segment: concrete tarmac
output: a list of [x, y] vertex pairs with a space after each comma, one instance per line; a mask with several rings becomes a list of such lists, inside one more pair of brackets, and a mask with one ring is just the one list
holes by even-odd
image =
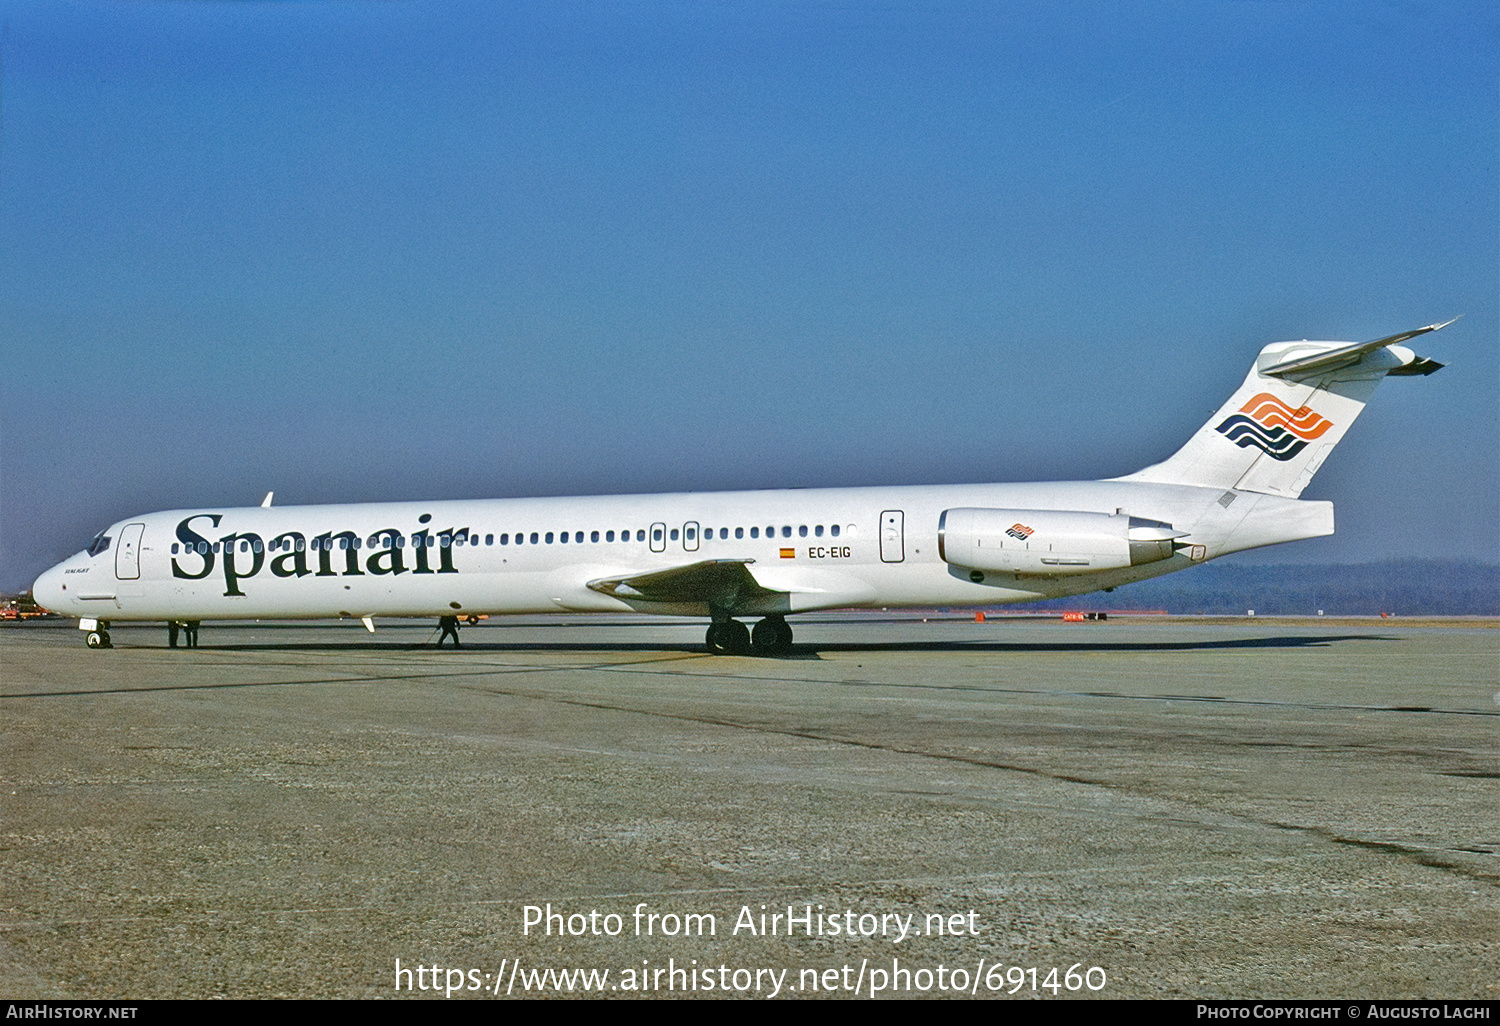
[[538, 996], [854, 996], [1500, 998], [1499, 632], [1480, 624], [1417, 628], [1393, 623], [933, 622], [811, 617], [798, 622], [796, 651], [784, 660], [702, 654], [703, 626], [537, 617], [465, 628], [463, 650], [435, 649], [436, 625], [203, 625], [201, 648], [168, 650], [164, 626], [117, 626], [113, 651], [88, 651], [71, 623], [0, 627], [0, 995], [11, 998]]

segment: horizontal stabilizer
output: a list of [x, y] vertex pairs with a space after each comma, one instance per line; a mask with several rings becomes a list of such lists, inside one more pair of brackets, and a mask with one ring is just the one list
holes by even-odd
[[1418, 357], [1410, 363], [1388, 371], [1386, 376], [1427, 376], [1446, 366], [1431, 359]]
[[[1281, 378], [1304, 377], [1315, 373], [1332, 370], [1355, 363], [1368, 354], [1389, 346], [1398, 344], [1421, 335], [1444, 328], [1459, 318], [1454, 318], [1449, 321], [1412, 330], [1369, 342], [1352, 344], [1283, 361], [1267, 367], [1260, 368], [1260, 373]], [[1409, 374], [1429, 374], [1443, 366], [1424, 359], [1421, 364], [1432, 365], [1426, 369], [1416, 369], [1416, 364], [1408, 365], [1414, 368], [1405, 372]]]

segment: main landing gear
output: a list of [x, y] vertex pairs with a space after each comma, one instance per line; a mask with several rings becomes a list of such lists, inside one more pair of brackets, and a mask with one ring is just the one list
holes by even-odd
[[737, 620], [727, 618], [716, 620], [709, 626], [706, 637], [706, 644], [711, 654], [722, 655], [728, 654], [739, 655], [752, 654], [770, 656], [785, 655], [790, 651], [793, 637], [792, 630], [783, 617], [777, 615], [764, 618], [755, 625], [753, 631]]
[[706, 643], [709, 653], [717, 655], [738, 654], [748, 654], [751, 648], [751, 631], [744, 624], [732, 619], [711, 623], [707, 630]]

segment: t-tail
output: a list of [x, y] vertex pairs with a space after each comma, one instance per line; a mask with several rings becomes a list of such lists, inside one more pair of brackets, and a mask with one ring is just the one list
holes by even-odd
[[1429, 375], [1443, 365], [1416, 355], [1400, 343], [1451, 324], [1452, 320], [1364, 343], [1313, 341], [1275, 343], [1264, 347], [1244, 383], [1224, 405], [1179, 451], [1166, 460], [1117, 480], [1215, 487], [1298, 498], [1364, 407], [1381, 380], [1388, 375]]

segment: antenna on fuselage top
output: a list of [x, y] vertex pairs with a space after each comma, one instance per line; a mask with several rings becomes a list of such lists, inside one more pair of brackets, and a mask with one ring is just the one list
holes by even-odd
[[270, 508], [272, 505], [272, 500], [274, 495], [274, 491], [269, 491], [261, 504], [261, 508]]

